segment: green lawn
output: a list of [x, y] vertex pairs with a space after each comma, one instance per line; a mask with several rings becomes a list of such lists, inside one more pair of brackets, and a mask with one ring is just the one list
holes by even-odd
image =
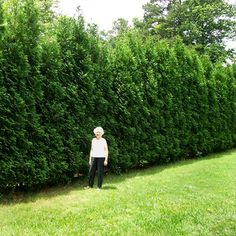
[[129, 173], [122, 176], [105, 176], [103, 189], [99, 192], [95, 189], [83, 190], [83, 182], [79, 181], [69, 186], [59, 188], [55, 188], [35, 194], [24, 196], [15, 196], [15, 200], [5, 202], [0, 205], [0, 223], [1, 229], [0, 234], [5, 236], [12, 235], [43, 235], [132, 235], [212, 235], [236, 235], [236, 149], [225, 153], [210, 156], [202, 159], [191, 161], [184, 161], [169, 165], [150, 168]]

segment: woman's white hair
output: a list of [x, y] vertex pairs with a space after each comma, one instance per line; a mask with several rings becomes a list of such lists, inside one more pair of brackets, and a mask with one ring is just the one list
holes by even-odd
[[95, 135], [96, 133], [97, 132], [101, 132], [101, 136], [102, 135], [104, 134], [104, 131], [102, 127], [96, 127], [93, 131]]

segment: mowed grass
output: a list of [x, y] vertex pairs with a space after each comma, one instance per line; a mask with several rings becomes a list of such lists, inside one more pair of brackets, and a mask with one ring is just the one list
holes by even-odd
[[35, 194], [19, 195], [12, 200], [0, 204], [0, 223], [1, 229], [0, 234], [5, 236], [12, 235], [44, 235], [151, 235], [221, 235], [236, 235], [236, 149], [231, 151], [196, 160], [184, 161], [169, 165], [149, 168], [144, 170], [134, 171], [122, 176], [105, 175], [104, 187], [100, 192], [95, 189], [83, 190], [84, 181], [79, 181], [68, 186], [53, 188]]

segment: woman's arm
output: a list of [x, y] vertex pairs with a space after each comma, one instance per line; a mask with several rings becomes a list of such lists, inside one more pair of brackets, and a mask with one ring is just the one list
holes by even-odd
[[108, 162], [108, 146], [106, 141], [104, 146], [105, 154], [105, 158], [104, 165], [106, 166]]
[[91, 147], [89, 158], [89, 165], [93, 164], [92, 163], [92, 149]]
[[93, 142], [92, 140], [91, 146], [89, 158], [89, 165], [93, 164], [92, 163], [93, 147]]

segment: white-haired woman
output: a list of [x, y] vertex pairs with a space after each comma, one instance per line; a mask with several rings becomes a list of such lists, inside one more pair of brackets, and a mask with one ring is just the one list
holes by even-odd
[[107, 166], [108, 160], [108, 146], [106, 140], [101, 136], [105, 133], [102, 127], [96, 127], [93, 131], [96, 137], [92, 139], [89, 162], [90, 167], [88, 179], [88, 187], [86, 188], [92, 188], [94, 184], [94, 180], [96, 172], [97, 170], [98, 172], [98, 176], [97, 189], [100, 190], [102, 186], [103, 180], [104, 170], [104, 166]]

